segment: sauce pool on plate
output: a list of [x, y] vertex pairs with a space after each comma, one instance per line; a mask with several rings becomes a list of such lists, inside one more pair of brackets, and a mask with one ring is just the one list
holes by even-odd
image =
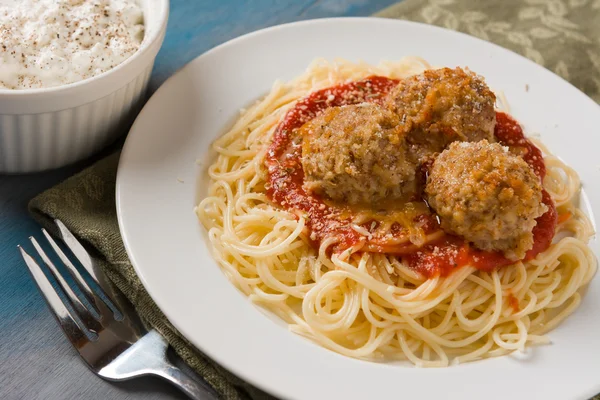
[[[458, 268], [467, 265], [487, 271], [515, 263], [499, 252], [478, 250], [460, 237], [443, 233], [433, 215], [429, 213], [409, 213], [410, 218], [403, 218], [405, 224], [394, 223], [391, 227], [390, 234], [383, 238], [374, 235], [366, 238], [359, 230], [372, 232], [379, 227], [380, 221], [369, 221], [354, 229], [343, 209], [329, 204], [315, 194], [307, 193], [303, 187], [304, 177], [302, 165], [302, 145], [298, 140], [297, 129], [326, 108], [368, 102], [380, 103], [391, 89], [397, 85], [397, 80], [377, 76], [373, 76], [360, 81], [342, 84], [314, 92], [300, 101], [289, 111], [276, 129], [265, 158], [268, 177], [267, 194], [274, 202], [291, 211], [299, 210], [305, 219], [313, 244], [317, 247], [324, 238], [335, 235], [340, 240], [330, 249], [335, 253], [360, 249], [364, 251], [388, 253], [400, 256], [412, 268], [427, 277], [448, 275]], [[494, 135], [499, 143], [519, 153], [541, 179], [546, 175], [541, 151], [526, 138], [519, 124], [505, 113], [497, 112]], [[537, 223], [533, 230], [534, 242], [533, 248], [527, 252], [525, 259], [529, 260], [548, 248], [552, 241], [557, 223], [557, 212], [549, 194], [544, 191], [542, 200], [548, 207], [548, 211], [536, 219]], [[394, 240], [407, 236], [411, 225], [418, 225], [426, 234], [439, 233], [437, 239], [420, 248], [409, 242]], [[412, 210], [421, 210], [418, 206]]]

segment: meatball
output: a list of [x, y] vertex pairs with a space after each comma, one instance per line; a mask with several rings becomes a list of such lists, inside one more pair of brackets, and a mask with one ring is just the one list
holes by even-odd
[[378, 105], [367, 103], [329, 108], [299, 129], [303, 137], [302, 152], [302, 163], [305, 176], [304, 189], [343, 203], [372, 205], [385, 199], [399, 199], [414, 188], [416, 165], [408, 161], [403, 131], [399, 127], [398, 117], [393, 113]]
[[425, 191], [429, 204], [440, 217], [442, 227], [445, 231], [462, 236], [480, 249], [500, 251], [511, 260], [524, 259], [526, 252], [533, 247], [532, 229], [537, 224], [535, 219], [547, 212], [547, 207], [542, 201], [542, 186], [539, 178], [524, 160], [499, 144], [490, 144], [485, 140], [476, 143], [460, 142], [453, 143], [437, 157], [431, 168], [427, 181]]
[[494, 108], [495, 96], [485, 83], [483, 79], [472, 72], [458, 68], [443, 68], [435, 70], [427, 70], [421, 74], [410, 77], [402, 81], [387, 97], [387, 106], [398, 115], [408, 133], [407, 140], [420, 159], [441, 151], [452, 141], [479, 141], [484, 139], [494, 142], [495, 112]]

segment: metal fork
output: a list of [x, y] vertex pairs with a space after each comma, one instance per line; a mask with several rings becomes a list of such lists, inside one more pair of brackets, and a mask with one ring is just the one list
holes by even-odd
[[130, 303], [110, 285], [105, 275], [97, 266], [90, 255], [60, 220], [55, 220], [62, 240], [101, 289], [97, 292], [91, 289], [79, 272], [46, 230], [42, 228], [42, 233], [73, 278], [87, 302], [81, 301], [60, 273], [34, 237], [30, 237], [31, 243], [42, 260], [61, 287], [74, 312], [70, 311], [50, 282], [35, 259], [20, 246], [18, 247], [32, 276], [51, 310], [68, 339], [92, 371], [106, 380], [119, 381], [147, 375], [158, 376], [170, 382], [193, 399], [214, 399], [217, 395], [205, 382], [192, 378], [176, 366], [167, 356], [168, 343], [155, 329], [147, 331]]

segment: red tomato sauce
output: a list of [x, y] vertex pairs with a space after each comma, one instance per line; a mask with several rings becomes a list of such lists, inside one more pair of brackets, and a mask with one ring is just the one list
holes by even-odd
[[[409, 266], [427, 277], [446, 276], [462, 266], [469, 265], [487, 271], [513, 264], [502, 253], [478, 250], [460, 237], [446, 234], [436, 241], [419, 248], [410, 243], [401, 245], [389, 245], [377, 238], [368, 239], [350, 227], [350, 220], [343, 216], [344, 208], [330, 205], [317, 195], [305, 191], [303, 187], [304, 177], [301, 160], [302, 145], [296, 130], [329, 107], [356, 104], [364, 102], [382, 103], [389, 91], [397, 85], [399, 81], [379, 76], [373, 76], [360, 81], [347, 83], [316, 91], [298, 102], [290, 109], [276, 128], [265, 158], [268, 177], [266, 188], [268, 197], [285, 209], [301, 215], [306, 221], [312, 244], [317, 248], [325, 237], [335, 236], [339, 241], [330, 249], [336, 254], [349, 249], [400, 255]], [[519, 153], [542, 180], [546, 172], [541, 152], [535, 145], [525, 138], [522, 129], [518, 123], [505, 113], [497, 112], [495, 134], [498, 142]], [[530, 260], [549, 247], [555, 232], [557, 221], [556, 209], [548, 193], [543, 191], [543, 201], [548, 207], [548, 211], [536, 220], [538, 224], [533, 228], [534, 243], [533, 248], [527, 252], [525, 260]], [[440, 230], [439, 225], [432, 215], [422, 215], [415, 218], [415, 223], [421, 223], [426, 234]], [[395, 225], [390, 233], [394, 236], [407, 235]], [[372, 230], [374, 225], [370, 222], [362, 225], [363, 229]]]
[[[507, 258], [500, 252], [478, 250], [460, 237], [448, 234], [439, 240], [428, 244], [420, 249], [404, 257], [404, 261], [412, 268], [418, 271], [425, 276], [430, 277], [439, 275], [446, 276], [458, 268], [467, 265], [471, 265], [480, 270], [489, 271], [515, 263]], [[557, 219], [556, 209], [548, 193], [544, 189], [542, 200], [548, 207], [548, 211], [537, 219], [537, 223], [532, 232], [534, 240], [533, 247], [526, 254], [524, 261], [532, 260], [540, 253], [547, 249], [550, 245], [554, 236]]]
[[512, 308], [514, 313], [520, 312], [519, 301], [509, 289], [509, 292], [506, 294], [508, 303], [511, 308]]
[[526, 138], [520, 125], [511, 117], [507, 114], [502, 112], [496, 112], [496, 118], [495, 135], [497, 139], [502, 145], [507, 146], [513, 150], [519, 150], [519, 153], [541, 179], [545, 178], [546, 168], [543, 160], [542, 151]]
[[307, 193], [303, 188], [304, 176], [301, 160], [301, 144], [293, 141], [298, 138], [294, 131], [324, 110], [331, 107], [369, 102], [381, 103], [389, 91], [397, 85], [398, 81], [384, 77], [374, 76], [360, 81], [343, 84], [316, 91], [298, 102], [285, 116], [274, 132], [272, 143], [268, 148], [265, 160], [268, 174], [267, 194], [270, 199], [288, 210], [300, 210], [305, 216], [307, 226], [311, 233], [311, 239], [317, 247], [325, 237], [333, 235], [341, 240], [331, 249], [335, 252], [341, 252], [358, 244], [365, 239], [349, 225], [349, 219], [341, 217], [342, 209], [328, 205], [317, 195]]

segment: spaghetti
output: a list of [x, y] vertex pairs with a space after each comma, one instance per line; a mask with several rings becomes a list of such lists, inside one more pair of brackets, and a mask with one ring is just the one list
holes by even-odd
[[[378, 247], [369, 224], [338, 218], [335, 226], [321, 231], [315, 228], [315, 216], [329, 205], [313, 204], [303, 208], [297, 204], [285, 209], [272, 191], [274, 170], [268, 166], [276, 157], [269, 150], [280, 124], [303, 100], [322, 89], [342, 84], [349, 85], [371, 76], [385, 77], [376, 82], [384, 85], [391, 80], [405, 78], [430, 68], [424, 60], [407, 57], [399, 62], [385, 62], [376, 67], [361, 63], [315, 61], [303, 75], [287, 83], [276, 82], [268, 95], [244, 111], [230, 131], [213, 144], [218, 156], [208, 170], [211, 181], [207, 196], [196, 208], [197, 216], [206, 228], [214, 256], [230, 280], [253, 301], [285, 319], [292, 331], [307, 337], [325, 347], [347, 356], [376, 360], [406, 359], [418, 366], [437, 367], [506, 354], [536, 344], [549, 343], [546, 333], [574, 311], [581, 299], [579, 289], [590, 281], [596, 269], [596, 261], [587, 243], [593, 232], [590, 221], [576, 205], [580, 185], [577, 173], [552, 155], [539, 141], [530, 139], [544, 154], [544, 189], [556, 207], [557, 223], [553, 242], [539, 248], [539, 253], [504, 268], [479, 268], [468, 264], [449, 273], [423, 273], [403, 260], [399, 251], [390, 252]], [[440, 231], [426, 229], [422, 244], [433, 241]], [[340, 243], [340, 234], [330, 235], [341, 230], [348, 240]], [[336, 97], [327, 95], [323, 102], [333, 102]], [[295, 171], [287, 170], [292, 182]]]

